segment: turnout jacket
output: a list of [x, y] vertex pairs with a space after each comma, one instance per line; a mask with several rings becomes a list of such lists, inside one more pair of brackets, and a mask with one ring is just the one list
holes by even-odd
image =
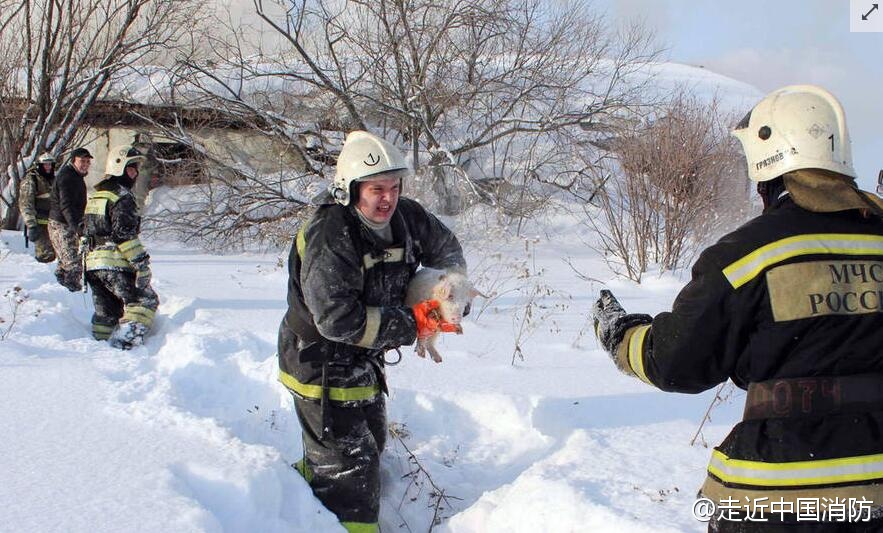
[[404, 305], [407, 286], [419, 265], [440, 269], [465, 267], [461, 246], [453, 233], [415, 201], [401, 197], [390, 221], [393, 243], [384, 243], [360, 221], [352, 206], [322, 205], [301, 227], [292, 246], [289, 257], [288, 310], [280, 326], [278, 347], [281, 382], [302, 398], [343, 402], [373, 401], [384, 387], [382, 355], [386, 350], [413, 343], [416, 337], [416, 324], [412, 310]]
[[[753, 219], [703, 252], [692, 270], [692, 279], [675, 299], [672, 311], [658, 314], [649, 324], [629, 324], [615, 353], [623, 368], [647, 383], [666, 391], [697, 393], [730, 379], [739, 387], [788, 378], [870, 375], [883, 391], [883, 221], [876, 217], [866, 218], [857, 210], [828, 213], [807, 212], [785, 196], [759, 217]], [[863, 497], [883, 505], [883, 494], [878, 483], [883, 482], [883, 402], [857, 409], [815, 409], [832, 393], [819, 381], [806, 380], [804, 388], [779, 387], [781, 412], [745, 418], [713, 452], [703, 493], [712, 499], [737, 498], [744, 504], [747, 497], [793, 500], [800, 496]]]
[[84, 176], [78, 173], [71, 164], [67, 162], [57, 173], [51, 191], [51, 205], [49, 218], [63, 224], [70, 229], [82, 234], [82, 226], [85, 206], [87, 199], [87, 194]]
[[124, 185], [119, 177], [109, 177], [98, 184], [95, 191], [89, 196], [84, 215], [85, 234], [89, 242], [89, 250], [85, 258], [86, 270], [113, 270], [133, 272], [138, 264], [146, 260], [148, 256], [138, 236], [140, 228], [140, 218], [135, 198], [128, 187]]
[[52, 186], [54, 179], [53, 175], [45, 175], [39, 171], [39, 167], [31, 169], [25, 176], [21, 184], [19, 194], [19, 207], [25, 226], [32, 227], [39, 224], [44, 225], [48, 224], [51, 203], [50, 199]]

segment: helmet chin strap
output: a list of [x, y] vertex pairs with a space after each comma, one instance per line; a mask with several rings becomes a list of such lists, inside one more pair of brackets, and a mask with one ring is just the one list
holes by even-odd
[[757, 183], [757, 191], [763, 202], [763, 208], [765, 212], [780, 196], [786, 190], [783, 178], [780, 176], [772, 180], [760, 182]]

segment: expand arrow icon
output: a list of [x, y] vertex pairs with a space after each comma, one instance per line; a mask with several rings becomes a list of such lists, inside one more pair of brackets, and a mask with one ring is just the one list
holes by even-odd
[[878, 4], [874, 3], [876, 4], [872, 4], [872, 9], [867, 13], [861, 16], [862, 20], [867, 21], [871, 13], [878, 9]]

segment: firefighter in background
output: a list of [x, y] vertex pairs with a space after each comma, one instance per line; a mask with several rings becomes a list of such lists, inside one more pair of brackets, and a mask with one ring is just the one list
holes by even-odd
[[144, 156], [131, 146], [122, 146], [110, 151], [106, 165], [106, 177], [96, 185], [95, 191], [88, 199], [85, 211], [85, 258], [86, 280], [92, 291], [95, 310], [92, 320], [93, 337], [98, 340], [108, 340], [112, 346], [121, 349], [129, 349], [143, 342], [143, 338], [151, 328], [158, 305], [158, 297], [150, 286], [151, 274], [148, 255], [139, 239], [140, 220], [134, 195], [131, 190], [138, 176], [139, 165], [144, 161]]
[[[656, 315], [627, 314], [609, 291], [603, 291], [593, 308], [597, 337], [621, 370], [665, 391], [697, 394], [729, 379], [747, 391], [744, 418], [712, 453], [701, 495], [718, 503], [718, 512], [709, 524], [709, 531], [880, 531], [883, 526], [883, 278], [883, 224], [880, 198], [856, 188], [849, 138], [843, 109], [835, 97], [819, 87], [804, 85], [776, 90], [761, 100], [733, 131], [745, 151], [749, 174], [764, 202], [764, 212], [704, 251], [692, 269], [692, 279], [678, 295], [671, 311]], [[863, 499], [874, 503], [866, 506], [871, 522], [839, 524], [836, 509]], [[810, 519], [798, 500], [818, 502]], [[768, 523], [750, 521], [751, 515], [768, 519]], [[772, 513], [770, 502], [784, 502]]]
[[466, 270], [460, 243], [449, 229], [415, 201], [399, 196], [403, 180], [410, 172], [401, 152], [385, 140], [362, 130], [349, 133], [338, 159], [333, 188], [310, 219], [301, 226], [289, 255], [288, 311], [280, 327], [278, 345], [280, 380], [294, 396], [295, 410], [302, 428], [304, 458], [295, 465], [321, 502], [336, 515], [348, 532], [378, 532], [380, 489], [380, 457], [386, 438], [384, 352], [413, 343], [416, 336], [427, 337], [446, 326], [432, 316], [438, 301], [423, 301], [410, 308], [404, 305], [407, 286], [420, 264], [433, 268]]
[[24, 177], [21, 184], [19, 194], [19, 208], [24, 224], [28, 240], [34, 243], [35, 257], [38, 262], [47, 263], [54, 261], [56, 257], [48, 232], [48, 226], [51, 201], [50, 196], [51, 190], [55, 177], [54, 167], [56, 160], [50, 153], [43, 153], [36, 160], [36, 164]]

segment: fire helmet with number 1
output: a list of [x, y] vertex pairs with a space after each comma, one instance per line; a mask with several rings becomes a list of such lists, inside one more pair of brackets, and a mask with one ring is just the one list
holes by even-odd
[[747, 161], [749, 179], [758, 182], [765, 182], [799, 169], [822, 169], [855, 178], [850, 142], [844, 111], [839, 101], [828, 91], [814, 85], [794, 85], [779, 89], [764, 97], [740, 122], [732, 133], [741, 142]]
[[409, 173], [409, 168], [403, 154], [392, 144], [380, 137], [365, 131], [357, 130], [349, 133], [346, 138], [342, 149], [337, 161], [336, 172], [331, 189], [332, 196], [337, 203], [346, 206], [354, 202], [357, 196], [356, 183], [373, 179], [394, 178], [402, 178]]

